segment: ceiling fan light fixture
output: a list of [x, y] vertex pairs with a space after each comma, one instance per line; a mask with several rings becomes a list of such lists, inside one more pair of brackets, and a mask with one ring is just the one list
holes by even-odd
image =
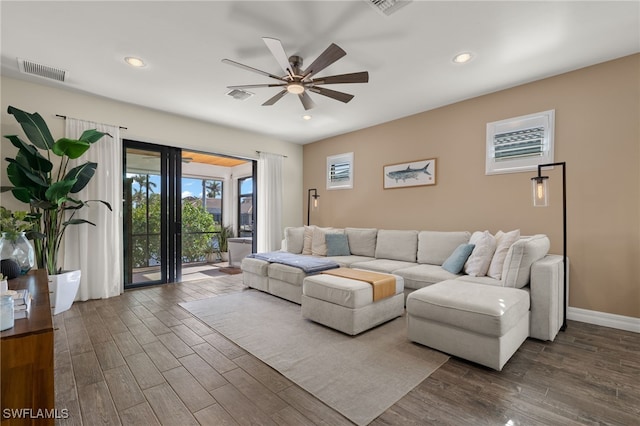
[[295, 82], [294, 82], [287, 85], [287, 91], [290, 93], [298, 95], [298, 94], [302, 94], [305, 90], [304, 86], [302, 84]]
[[463, 52], [454, 56], [453, 61], [455, 63], [461, 64], [469, 62], [473, 57], [473, 54], [469, 52]]

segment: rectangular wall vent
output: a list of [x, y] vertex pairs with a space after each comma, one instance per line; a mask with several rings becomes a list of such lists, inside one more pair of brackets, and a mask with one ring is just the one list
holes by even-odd
[[252, 92], [250, 92], [240, 89], [232, 89], [231, 91], [227, 92], [227, 95], [237, 100], [245, 100], [249, 98], [254, 95]]
[[23, 73], [35, 75], [46, 78], [52, 79], [57, 81], [64, 82], [68, 74], [68, 72], [64, 70], [57, 68], [49, 66], [36, 63], [31, 61], [18, 58], [18, 65], [21, 72]]
[[364, 0], [380, 13], [386, 16], [389, 16], [408, 4], [413, 0]]

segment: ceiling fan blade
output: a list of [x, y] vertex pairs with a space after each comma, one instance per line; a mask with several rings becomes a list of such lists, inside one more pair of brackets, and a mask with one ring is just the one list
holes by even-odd
[[352, 83], [366, 83], [369, 81], [369, 77], [368, 72], [364, 71], [365, 72], [360, 72], [345, 74], [324, 77], [312, 80], [312, 84], [329, 84]]
[[227, 59], [222, 59], [222, 62], [231, 65], [250, 71], [281, 81], [286, 81], [283, 77], [277, 76], [269, 73], [249, 66]]
[[336, 44], [332, 43], [323, 53], [319, 55], [305, 71], [304, 76], [305, 78], [319, 72], [335, 62], [339, 59], [346, 55], [346, 52], [338, 46]]
[[286, 86], [286, 82], [282, 84], [259, 84], [241, 85], [227, 86], [227, 88], [232, 89], [239, 89], [254, 88], [275, 87], [279, 87]]
[[315, 103], [314, 102], [308, 94], [307, 91], [304, 92], [298, 95], [302, 103], [305, 110], [309, 110], [315, 107]]
[[350, 94], [349, 94], [324, 88], [320, 87], [309, 87], [308, 90], [312, 91], [319, 94], [323, 95], [342, 102], [347, 103], [355, 96]]
[[262, 104], [262, 106], [269, 106], [274, 104], [279, 100], [285, 95], [287, 94], [287, 90], [285, 89], [280, 92]]
[[292, 68], [286, 53], [282, 45], [280, 40], [274, 38], [264, 37], [263, 36], [263, 40], [275, 58], [282, 69], [289, 75], [293, 76]]

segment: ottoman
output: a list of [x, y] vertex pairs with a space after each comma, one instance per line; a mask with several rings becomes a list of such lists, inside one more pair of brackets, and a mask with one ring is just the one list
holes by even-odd
[[526, 290], [480, 284], [455, 280], [446, 280], [412, 292], [407, 299], [406, 307], [408, 319], [408, 336], [410, 340], [500, 371], [504, 365], [527, 338], [529, 331], [529, 294]]
[[354, 279], [324, 274], [319, 274], [306, 277], [303, 281], [301, 311], [303, 317], [350, 335], [355, 335], [402, 315], [404, 311], [404, 282], [402, 277], [392, 275], [395, 279], [395, 294], [374, 302], [372, 284]]

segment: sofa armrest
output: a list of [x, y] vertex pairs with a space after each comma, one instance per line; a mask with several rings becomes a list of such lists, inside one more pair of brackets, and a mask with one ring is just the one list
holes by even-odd
[[531, 303], [530, 336], [542, 340], [546, 340], [553, 341], [563, 323], [563, 315], [564, 309], [563, 305], [564, 295], [563, 272], [563, 260], [562, 256], [556, 255], [546, 255], [545, 257], [533, 263], [531, 267], [530, 290]]

